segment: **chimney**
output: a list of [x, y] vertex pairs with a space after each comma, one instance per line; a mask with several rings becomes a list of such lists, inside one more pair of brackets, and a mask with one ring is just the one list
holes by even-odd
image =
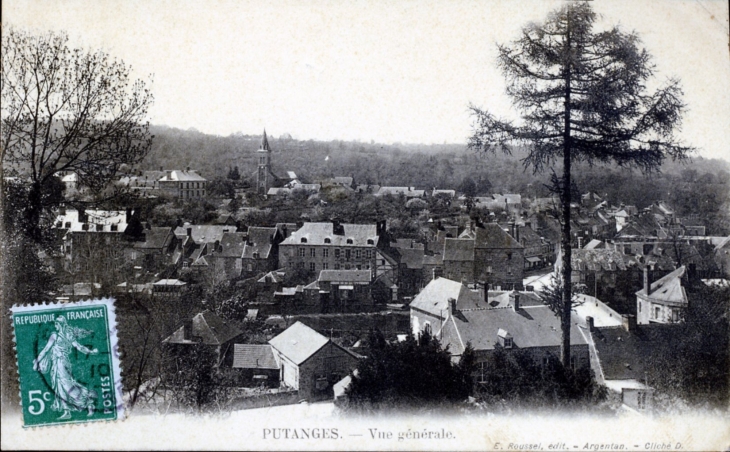
[[190, 226], [188, 227], [187, 228], [187, 235], [188, 237], [192, 237], [192, 227]]
[[183, 339], [187, 341], [193, 340], [192, 339], [192, 319], [189, 319], [184, 322], [183, 331], [184, 336]]
[[79, 207], [78, 211], [79, 213], [78, 214], [79, 222], [82, 223], [87, 223], [88, 221], [88, 217], [85, 211], [85, 207]]
[[127, 207], [125, 211], [125, 223], [129, 224], [132, 216], [132, 209], [128, 207]]
[[634, 332], [636, 328], [637, 323], [636, 318], [636, 316], [632, 314], [623, 314], [622, 317], [622, 326], [626, 332]]
[[650, 289], [652, 281], [652, 276], [650, 267], [648, 264], [644, 266], [643, 273], [643, 285], [646, 295], [650, 295]]
[[160, 170], [158, 171], [163, 172], [164, 170], [163, 166], [160, 166]]
[[488, 303], [488, 285], [486, 281], [484, 281], [483, 286], [483, 294], [484, 302], [487, 303]]
[[335, 219], [334, 221], [333, 219], [333, 234], [338, 235], [344, 235], [344, 228], [341, 224], [339, 220]]
[[593, 332], [595, 329], [594, 322], [594, 318], [591, 316], [586, 316], [586, 321], [589, 332]]
[[452, 298], [450, 298], [448, 299], [449, 307], [449, 312], [451, 315], [455, 314], [457, 310], [456, 305], [456, 299]]
[[520, 293], [515, 290], [513, 290], [509, 295], [509, 302], [515, 312], [517, 312], [520, 308]]
[[186, 172], [189, 172], [190, 171], [190, 167], [188, 167], [190, 166], [186, 167]]

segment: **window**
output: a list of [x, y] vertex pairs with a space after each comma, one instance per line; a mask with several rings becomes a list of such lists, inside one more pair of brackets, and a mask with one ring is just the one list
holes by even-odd
[[324, 258], [328, 258], [329, 256], [329, 250], [328, 248], [324, 248], [322, 252]]
[[328, 262], [327, 264], [326, 262], [322, 264], [322, 269], [324, 270], [328, 270]]
[[638, 311], [640, 312], [642, 311], [642, 307], [643, 303], [641, 302], [639, 302], [638, 307]]
[[655, 319], [659, 319], [660, 317], [660, 307], [655, 307], [654, 313], [654, 317]]
[[335, 270], [339, 270], [341, 267], [339, 263], [335, 263]]
[[315, 263], [313, 262], [312, 261], [309, 265], [309, 270], [313, 272], [315, 271]]
[[641, 410], [645, 409], [646, 407], [646, 392], [640, 390], [637, 394], [637, 408]]
[[253, 264], [249, 263], [247, 265], [247, 270], [248, 272], [252, 272], [253, 270]]
[[352, 238], [348, 238], [346, 241], [347, 244], [353, 244], [353, 240]]
[[510, 252], [511, 253], [507, 253], [507, 260], [511, 260], [512, 258], [512, 253]]
[[65, 222], [64, 226], [66, 229], [70, 229], [71, 227], [71, 222]]
[[303, 269], [304, 267], [304, 262], [298, 262], [297, 264], [297, 268]]
[[325, 245], [326, 244], [330, 244], [331, 243], [331, 239], [328, 237], [327, 236], [324, 240]]
[[346, 249], [345, 252], [345, 258], [349, 260], [351, 256], [351, 251], [350, 249]]
[[507, 338], [504, 338], [504, 348], [512, 348], [513, 344], [513, 339], [509, 337], [505, 337]]
[[298, 257], [305, 257], [305, 248], [299, 248], [298, 251]]
[[370, 239], [368, 239], [366, 243], [369, 245], [374, 245], [374, 240]]
[[300, 240], [301, 243], [307, 243], [307, 239], [306, 237], [302, 237]]
[[424, 327], [424, 331], [429, 334], [432, 334], [432, 328], [429, 322], [425, 322]]
[[363, 267], [359, 264], [357, 264], [356, 267], [357, 270], [361, 270], [362, 268]]
[[114, 232], [118, 231], [118, 225], [114, 224], [112, 224], [111, 227], [111, 231]]
[[362, 250], [359, 249], [355, 250], [355, 257], [356, 259], [360, 259], [361, 257], [361, 251]]
[[341, 249], [337, 248], [334, 250], [334, 254], [335, 258], [339, 258], [340, 256], [340, 250]]
[[673, 322], [678, 322], [679, 320], [679, 312], [677, 309], [673, 309], [671, 312]]
[[316, 250], [317, 249], [314, 248], [310, 249], [310, 257], [316, 257]]
[[366, 250], [365, 255], [365, 256], [367, 259], [371, 259], [372, 257], [372, 250]]
[[346, 270], [350, 270], [351, 268], [350, 264], [348, 263], [349, 264], [345, 264], [345, 268]]
[[477, 382], [482, 383], [486, 382], [486, 377], [488, 369], [488, 366], [486, 362], [482, 362], [477, 364]]

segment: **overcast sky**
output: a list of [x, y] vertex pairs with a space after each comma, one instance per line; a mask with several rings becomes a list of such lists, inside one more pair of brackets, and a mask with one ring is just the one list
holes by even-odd
[[[154, 101], [150, 122], [223, 135], [232, 133], [259, 134], [264, 127], [273, 135], [288, 133], [299, 139], [358, 139], [363, 141], [429, 143], [465, 143], [471, 129], [467, 107], [470, 102], [506, 117], [514, 114], [504, 93], [504, 80], [495, 66], [496, 44], [514, 39], [525, 22], [541, 20], [561, 2], [547, 0], [351, 1], [201, 1], [7, 0], [2, 2], [3, 23], [40, 30], [67, 30], [74, 45], [103, 49], [132, 65], [138, 78], [154, 74]], [[615, 24], [639, 32], [658, 69], [658, 81], [674, 76], [681, 78], [689, 107], [682, 133], [686, 142], [702, 149], [701, 156], [730, 158], [730, 69], [727, 0], [595, 0], [592, 6], [602, 17], [601, 24]]]

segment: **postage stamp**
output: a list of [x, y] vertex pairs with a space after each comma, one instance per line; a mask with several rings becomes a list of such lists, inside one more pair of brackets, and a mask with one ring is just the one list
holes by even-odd
[[18, 370], [23, 421], [25, 427], [105, 421], [121, 419], [123, 415], [122, 383], [117, 341], [115, 313], [113, 299], [98, 299], [87, 301], [11, 307]]

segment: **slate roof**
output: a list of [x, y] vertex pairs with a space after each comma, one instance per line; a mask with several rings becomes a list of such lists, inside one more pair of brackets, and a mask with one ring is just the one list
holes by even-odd
[[[498, 307], [505, 307], [510, 306], [510, 291], [489, 291], [487, 295], [489, 307], [495, 308]], [[529, 306], [543, 306], [545, 305], [540, 297], [536, 292], [524, 291], [519, 291], [520, 299], [520, 305], [524, 307]]]
[[319, 276], [318, 281], [323, 282], [323, 281], [330, 282], [352, 282], [369, 283], [371, 280], [371, 270], [321, 270]]
[[224, 225], [191, 225], [188, 224], [178, 227], [174, 230], [174, 234], [179, 237], [185, 237], [187, 234], [187, 228], [192, 228], [192, 238], [195, 243], [213, 243], [221, 240], [225, 232], [236, 232], [237, 230], [236, 226]]
[[248, 227], [248, 239], [245, 243], [241, 256], [247, 259], [254, 259], [254, 253], [258, 253], [258, 259], [267, 259], [273, 247], [273, 243], [272, 242], [277, 233], [277, 227]]
[[474, 252], [475, 240], [465, 239], [446, 238], [444, 244], [443, 261], [461, 261], [474, 262]]
[[170, 227], [153, 227], [150, 229], [145, 231], [145, 242], [136, 242], [133, 247], [140, 249], [161, 249], [170, 245], [173, 237], [172, 231]]
[[423, 261], [423, 265], [426, 266], [438, 266], [443, 265], [443, 255], [441, 254], [435, 254], [433, 255], [424, 255]]
[[265, 344], [234, 344], [232, 367], [246, 369], [278, 369], [278, 368], [271, 345]]
[[216, 252], [219, 257], [233, 258], [239, 258], [242, 254], [246, 238], [246, 234], [241, 232], [229, 232], [227, 233], [223, 233], [220, 243], [220, 247], [221, 251]]
[[[654, 282], [650, 286], [649, 298], [653, 301], [676, 304], [687, 304], [688, 300], [686, 292], [682, 284], [682, 278], [685, 274], [685, 266], [682, 266]], [[643, 288], [635, 294], [647, 296], [645, 289]]]
[[[126, 219], [126, 211], [120, 211], [90, 210], [85, 210], [86, 218], [86, 222], [81, 222], [80, 213], [78, 210], [72, 210], [68, 209], [65, 214], [57, 216], [56, 220], [54, 224], [54, 228], [63, 229], [70, 231], [84, 231], [83, 224], [89, 224], [88, 232], [113, 232], [119, 233], [124, 232], [127, 226]], [[111, 231], [114, 224], [118, 230]], [[96, 225], [101, 225], [101, 231], [97, 227]], [[70, 222], [70, 227], [65, 226]]]
[[402, 194], [408, 197], [423, 197], [425, 193], [425, 190], [416, 190], [415, 187], [404, 187], [392, 186], [394, 187], [383, 186], [374, 194], [377, 196], [383, 196], [387, 194], [396, 195]]
[[[236, 327], [228, 323], [213, 313], [206, 310], [193, 317], [192, 322], [192, 337], [200, 337], [200, 343], [208, 345], [221, 345], [244, 333]], [[190, 344], [195, 342], [184, 339], [184, 326], [182, 326], [162, 342], [177, 344]]]
[[174, 170], [170, 172], [169, 178], [167, 175], [158, 180], [163, 181], [208, 181], [198, 174], [195, 170], [185, 171], [178, 170]]
[[457, 308], [462, 309], [478, 307], [487, 307], [478, 291], [472, 291], [463, 284], [443, 277], [439, 277], [429, 282], [413, 300], [409, 306], [431, 314], [437, 316], [444, 316], [449, 308], [448, 300], [452, 298], [457, 301]]
[[[466, 345], [469, 341], [476, 351], [485, 350], [493, 350], [498, 342], [498, 333], [501, 328], [513, 337], [513, 348], [522, 349], [536, 347], [558, 347], [561, 343], [561, 335], [560, 320], [546, 305], [522, 306], [516, 313], [512, 307], [461, 310], [448, 318], [444, 325], [442, 344], [449, 347], [450, 352], [455, 355], [462, 354]], [[571, 345], [587, 344], [579, 331], [577, 325], [571, 323]]]
[[[304, 244], [301, 241], [302, 237], [306, 239], [306, 244], [325, 245], [324, 238], [329, 238], [332, 246], [343, 246], [347, 245], [347, 239], [352, 239], [353, 243], [348, 246], [366, 246], [371, 247], [378, 244], [378, 238], [376, 225], [364, 224], [341, 224], [344, 229], [344, 234], [340, 235], [334, 234], [333, 223], [317, 223], [309, 222], [304, 224], [301, 228], [291, 233], [292, 234], [281, 243], [284, 245]], [[372, 240], [374, 244], [368, 244], [366, 240]]]
[[592, 334], [597, 353], [605, 379], [610, 380], [644, 380], [649, 366], [653, 366], [657, 362], [667, 360], [667, 364], [671, 366], [671, 361], [678, 358], [671, 344], [677, 341], [676, 336], [677, 325], [650, 324], [638, 326], [631, 334], [621, 327], [596, 328]]
[[272, 271], [267, 273], [259, 279], [258, 278], [257, 282], [262, 283], [268, 283], [266, 282], [274, 283], [283, 282], [285, 276], [285, 272], [281, 271]]
[[329, 342], [327, 338], [313, 329], [298, 321], [275, 337], [270, 340], [269, 344], [273, 347], [280, 353], [298, 365], [302, 363], [312, 356]]
[[523, 249], [522, 245], [520, 244], [506, 232], [496, 223], [489, 223], [481, 227], [475, 228], [475, 248], [498, 249]]
[[454, 197], [456, 196], [456, 192], [455, 190], [447, 189], [433, 189], [432, 194], [432, 196], [442, 195], [446, 195], [450, 197]]
[[407, 269], [419, 269], [423, 268], [424, 260], [424, 250], [422, 246], [420, 249], [416, 248], [398, 248], [398, 252], [400, 253], [400, 263], [405, 265]]
[[186, 285], [186, 283], [177, 279], [162, 279], [152, 284], [155, 286], [182, 286]]
[[417, 249], [424, 250], [424, 244], [417, 242], [414, 239], [400, 238], [390, 242], [390, 246], [394, 248], [401, 249]]
[[351, 177], [333, 177], [332, 179], [334, 183], [345, 186], [350, 187], [352, 186], [353, 182], [353, 178]]
[[573, 269], [581, 271], [610, 271], [625, 270], [632, 265], [636, 265], [635, 260], [630, 256], [625, 255], [621, 252], [615, 249], [601, 248], [587, 249], [573, 249], [571, 253], [571, 264]]

